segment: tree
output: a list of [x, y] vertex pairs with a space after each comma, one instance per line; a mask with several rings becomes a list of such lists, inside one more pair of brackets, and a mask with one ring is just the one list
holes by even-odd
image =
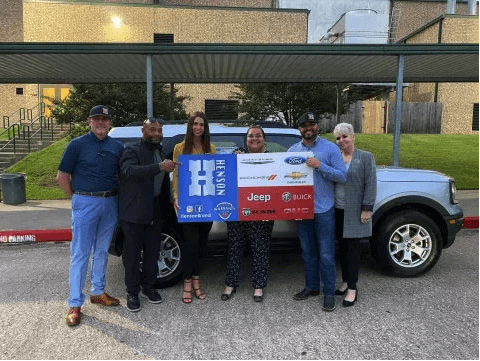
[[335, 114], [337, 110], [337, 89], [340, 89], [339, 95], [342, 101], [340, 101], [340, 114], [344, 113], [348, 109], [348, 105], [357, 99], [349, 97], [347, 101], [340, 91], [345, 88], [347, 84], [317, 83], [249, 83], [236, 86], [239, 90], [232, 98], [239, 100], [239, 112], [244, 114], [241, 118], [248, 119], [263, 119], [282, 114], [288, 126], [296, 127], [296, 121], [304, 112], [309, 111], [321, 115], [325, 113], [330, 113]]
[[[103, 83], [101, 84], [74, 84], [69, 96], [64, 101], [54, 100], [54, 107], [51, 112], [59, 123], [78, 122], [84, 122], [88, 116], [89, 111], [94, 105], [103, 104], [110, 108], [112, 112], [112, 126], [120, 126], [133, 122], [137, 122], [145, 120], [147, 116], [146, 84], [137, 83]], [[183, 102], [187, 97], [177, 96], [174, 89], [173, 108], [170, 104], [171, 98], [169, 91], [164, 91], [164, 83], [154, 83], [153, 90], [153, 104], [155, 117], [172, 118], [172, 107], [173, 109], [173, 119], [186, 119], [187, 115], [184, 109]]]

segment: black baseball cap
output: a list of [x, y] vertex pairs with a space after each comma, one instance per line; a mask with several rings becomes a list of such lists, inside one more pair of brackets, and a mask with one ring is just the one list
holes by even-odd
[[317, 123], [318, 123], [318, 118], [314, 115], [316, 114], [309, 112], [305, 112], [307, 113], [302, 114], [298, 120], [297, 122], [299, 127], [303, 125], [308, 122]]
[[109, 108], [104, 105], [96, 105], [98, 106], [94, 106], [90, 111], [89, 117], [100, 116], [105, 116], [110, 119], [111, 119], [111, 112]]

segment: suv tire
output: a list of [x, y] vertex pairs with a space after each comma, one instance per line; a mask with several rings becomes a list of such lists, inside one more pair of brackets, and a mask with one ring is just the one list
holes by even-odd
[[161, 244], [160, 251], [157, 263], [158, 267], [157, 279], [155, 284], [155, 288], [165, 288], [170, 287], [178, 283], [183, 276], [182, 253], [181, 244], [179, 235], [173, 230], [170, 230], [161, 234]]
[[431, 269], [436, 263], [441, 255], [442, 249], [441, 238], [439, 229], [432, 219], [420, 212], [411, 210], [397, 212], [391, 214], [382, 221], [377, 229], [376, 235], [372, 246], [374, 255], [381, 266], [399, 276], [409, 277], [421, 275]]
[[[160, 243], [161, 243], [160, 250], [157, 262], [158, 268], [157, 279], [154, 286], [156, 288], [165, 288], [170, 287], [178, 283], [182, 277], [183, 268], [182, 263], [182, 253], [181, 249], [180, 238], [175, 230], [169, 230], [161, 234]], [[125, 267], [125, 258], [122, 252], [122, 260]], [[142, 263], [140, 263], [140, 273], [142, 270]]]

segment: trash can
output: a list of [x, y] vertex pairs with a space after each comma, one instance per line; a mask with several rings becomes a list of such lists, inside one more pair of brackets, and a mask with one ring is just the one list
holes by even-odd
[[14, 205], [24, 203], [26, 202], [25, 176], [26, 174], [18, 173], [3, 173], [5, 174], [0, 174], [1, 184], [2, 185], [3, 201], [4, 204]]

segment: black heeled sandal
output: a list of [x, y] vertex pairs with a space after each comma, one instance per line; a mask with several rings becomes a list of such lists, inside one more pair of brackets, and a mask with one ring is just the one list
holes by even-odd
[[223, 292], [221, 296], [221, 300], [224, 301], [226, 301], [233, 297], [233, 295], [236, 291], [236, 289], [237, 288], [233, 287], [230, 293], [226, 293], [225, 290]]
[[335, 290], [335, 295], [343, 295], [347, 292], [348, 288], [348, 285], [345, 285], [345, 289], [343, 290], [342, 291], [341, 287], [343, 284], [343, 282], [339, 289], [338, 287], [338, 289]]
[[352, 290], [348, 289], [351, 291], [355, 291], [355, 297], [353, 301], [348, 301], [344, 299], [342, 304], [343, 304], [344, 307], [350, 307], [354, 305], [357, 300], [358, 294], [358, 290]]
[[263, 291], [264, 290], [260, 289], [261, 291], [261, 295], [257, 295], [255, 294], [256, 290], [254, 291], [254, 295], [253, 297], [255, 302], [262, 302], [263, 300]]
[[192, 296], [191, 298], [192, 290], [192, 283], [191, 279], [187, 279], [189, 280], [184, 280], [183, 287], [183, 292], [182, 299], [183, 303], [190, 304], [192, 301]]
[[201, 289], [201, 285], [199, 277], [194, 277], [196, 276], [192, 277], [192, 284], [193, 290], [195, 297], [201, 300], [205, 300], [206, 299], [206, 295], [205, 294]]

